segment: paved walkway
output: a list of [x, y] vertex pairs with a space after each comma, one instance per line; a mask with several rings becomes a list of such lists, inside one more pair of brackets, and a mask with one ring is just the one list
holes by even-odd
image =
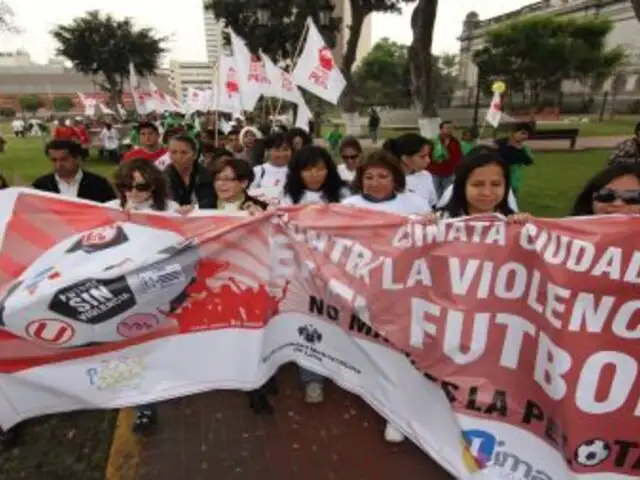
[[397, 446], [386, 444], [382, 436], [384, 421], [363, 401], [331, 384], [327, 386], [324, 404], [311, 406], [304, 403], [295, 367], [287, 364], [278, 374], [280, 393], [273, 400], [275, 414], [271, 416], [257, 416], [249, 408], [246, 394], [239, 392], [212, 392], [167, 402], [160, 406], [160, 423], [156, 432], [140, 444], [129, 434], [130, 410], [122, 410], [114, 441], [106, 480], [258, 480], [394, 480], [400, 477], [410, 479], [448, 480], [452, 478], [409, 441]]
[[[630, 137], [630, 135], [622, 136], [605, 136], [583, 137], [578, 137], [576, 147], [573, 151], [600, 149], [608, 150], [612, 149], [620, 142]], [[539, 141], [533, 140], [529, 142], [535, 151], [553, 151], [570, 152], [569, 144], [569, 140], [541, 140]], [[383, 140], [374, 145], [370, 139], [360, 139], [364, 148], [370, 148], [374, 146], [381, 147]], [[484, 140], [481, 142], [490, 142], [490, 140]], [[323, 140], [319, 141], [323, 143], [327, 143]]]

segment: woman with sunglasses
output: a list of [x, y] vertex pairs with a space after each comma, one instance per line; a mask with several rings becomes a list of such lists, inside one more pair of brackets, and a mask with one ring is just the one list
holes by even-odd
[[596, 174], [586, 185], [576, 199], [571, 212], [571, 216], [582, 216], [616, 214], [640, 214], [640, 165], [620, 163], [608, 167]]
[[343, 162], [338, 167], [338, 173], [344, 182], [351, 184], [355, 178], [357, 165], [362, 158], [363, 149], [358, 139], [352, 136], [347, 136], [341, 141], [339, 148], [339, 154]]
[[169, 190], [166, 178], [162, 172], [150, 162], [144, 159], [135, 159], [119, 165], [115, 173], [115, 183], [118, 194], [118, 198], [106, 204], [108, 205], [117, 206], [127, 211], [170, 211], [175, 212], [179, 210], [179, 204], [169, 198]]

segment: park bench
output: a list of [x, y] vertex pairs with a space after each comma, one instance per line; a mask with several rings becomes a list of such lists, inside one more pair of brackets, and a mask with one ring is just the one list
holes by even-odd
[[556, 129], [542, 129], [534, 131], [529, 138], [531, 140], [568, 140], [570, 143], [570, 148], [575, 149], [576, 144], [579, 133], [579, 128], [558, 128]]

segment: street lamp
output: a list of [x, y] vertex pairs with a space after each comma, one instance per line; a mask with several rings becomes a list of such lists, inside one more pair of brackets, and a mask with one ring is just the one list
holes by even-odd
[[321, 27], [326, 27], [330, 26], [332, 17], [335, 7], [331, 0], [324, 0], [318, 8], [319, 12], [319, 19]]
[[260, 26], [267, 26], [270, 24], [271, 16], [269, 7], [271, 2], [268, 0], [261, 0], [258, 4], [256, 11], [257, 21]]

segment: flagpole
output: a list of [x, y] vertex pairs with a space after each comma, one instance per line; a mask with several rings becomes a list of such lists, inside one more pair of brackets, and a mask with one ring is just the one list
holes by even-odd
[[218, 64], [214, 73], [214, 82], [212, 91], [213, 93], [213, 106], [215, 114], [215, 127], [214, 142], [216, 147], [218, 146], [219, 136], [219, 121], [220, 123], [219, 114], [219, 79], [220, 73], [219, 71], [221, 58], [218, 59]]
[[[297, 45], [291, 64], [292, 70], [299, 57], [301, 53], [302, 46], [304, 45], [304, 41], [309, 30], [309, 21], [307, 21]], [[277, 105], [275, 110], [274, 117], [277, 116], [281, 108], [283, 100], [284, 99], [280, 98]], [[292, 73], [291, 71], [287, 73]]]

